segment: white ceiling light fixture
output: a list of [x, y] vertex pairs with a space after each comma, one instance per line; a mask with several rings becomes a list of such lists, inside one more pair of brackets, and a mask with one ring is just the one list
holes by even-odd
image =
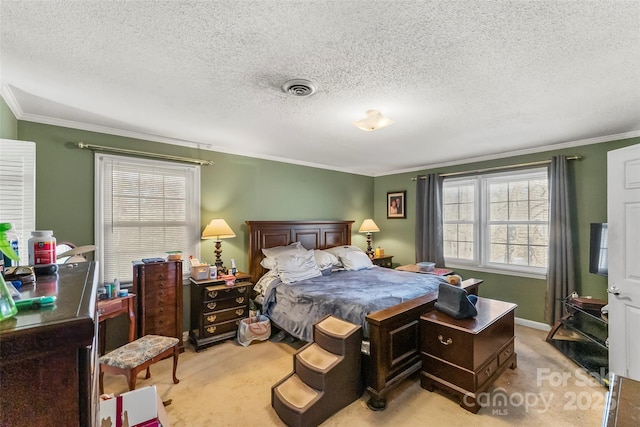
[[353, 122], [354, 126], [364, 131], [371, 131], [383, 128], [390, 125], [394, 123], [392, 120], [382, 115], [381, 111], [373, 110], [367, 110], [366, 113], [367, 117], [359, 121]]

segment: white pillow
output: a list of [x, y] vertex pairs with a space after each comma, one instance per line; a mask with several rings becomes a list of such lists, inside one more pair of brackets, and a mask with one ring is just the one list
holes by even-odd
[[360, 251], [349, 251], [344, 254], [340, 259], [343, 265], [346, 270], [358, 270], [365, 269], [369, 268], [373, 266], [372, 262], [368, 256], [364, 253]]
[[265, 256], [266, 257], [261, 260], [260, 265], [267, 270], [272, 270], [276, 268], [276, 258], [279, 256], [285, 256], [291, 253], [300, 252], [306, 252], [306, 249], [302, 246], [300, 242], [294, 242], [289, 245], [285, 246], [278, 246], [270, 248], [263, 248], [262, 251]]
[[325, 270], [340, 265], [340, 261], [335, 255], [330, 252], [323, 250], [315, 250], [314, 253], [315, 259], [318, 266], [321, 270]]
[[274, 257], [291, 252], [307, 252], [300, 242], [294, 242], [289, 245], [285, 246], [278, 246], [270, 248], [263, 248], [262, 250], [263, 254], [267, 257]]
[[277, 266], [277, 271], [280, 278], [284, 283], [288, 284], [322, 275], [321, 271], [315, 261], [314, 250], [311, 250], [303, 252], [296, 252], [286, 255], [279, 256], [276, 258]]
[[264, 268], [268, 270], [272, 270], [276, 268], [276, 259], [272, 257], [266, 257], [261, 260], [260, 265]]
[[338, 246], [326, 249], [327, 252], [329, 252], [339, 258], [345, 254], [351, 252], [359, 252], [364, 253], [359, 247], [355, 246], [348, 245], [344, 245], [342, 246]]

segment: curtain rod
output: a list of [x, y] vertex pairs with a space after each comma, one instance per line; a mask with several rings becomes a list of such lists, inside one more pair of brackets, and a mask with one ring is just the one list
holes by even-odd
[[[441, 177], [448, 177], [464, 175], [469, 175], [489, 172], [510, 169], [515, 169], [525, 167], [538, 166], [550, 164], [552, 160], [544, 160], [540, 161], [532, 162], [510, 165], [499, 166], [473, 170], [456, 172], [446, 173], [440, 174]], [[581, 156], [567, 156], [567, 160], [578, 160], [582, 158]], [[411, 180], [415, 182], [418, 178], [412, 176]], [[421, 175], [420, 179], [425, 179], [427, 178]]]
[[75, 144], [78, 148], [85, 149], [89, 149], [95, 151], [109, 152], [113, 153], [135, 155], [145, 157], [156, 158], [166, 160], [170, 160], [189, 163], [193, 163], [201, 165], [213, 165], [214, 161], [190, 158], [161, 154], [140, 151], [120, 148], [116, 148], [104, 146], [88, 144], [81, 142]]

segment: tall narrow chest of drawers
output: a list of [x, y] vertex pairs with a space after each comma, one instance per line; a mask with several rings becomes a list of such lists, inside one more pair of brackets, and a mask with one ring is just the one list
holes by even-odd
[[219, 341], [235, 337], [240, 321], [245, 318], [249, 317], [249, 298], [252, 287], [249, 274], [237, 273], [234, 286], [227, 286], [224, 280], [220, 279], [196, 280], [191, 277], [191, 324], [189, 334], [190, 340], [198, 351]]
[[133, 276], [133, 291], [137, 296], [137, 325], [138, 337], [150, 334], [174, 337], [180, 339], [180, 352], [185, 351], [182, 336], [183, 313], [182, 278], [182, 260], [138, 264], [134, 265]]

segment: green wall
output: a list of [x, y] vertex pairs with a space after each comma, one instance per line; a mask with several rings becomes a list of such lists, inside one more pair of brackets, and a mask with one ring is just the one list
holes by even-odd
[[[369, 177], [215, 152], [176, 146], [154, 142], [30, 122], [19, 121], [17, 132], [20, 140], [35, 141], [36, 148], [36, 228], [51, 229], [58, 241], [68, 241], [81, 245], [94, 244], [94, 156], [93, 151], [75, 148], [77, 142], [213, 160], [214, 166], [201, 166], [201, 230], [212, 218], [223, 217], [235, 232], [237, 237], [223, 241], [223, 259], [228, 266], [229, 259], [234, 258], [240, 270], [247, 271], [248, 236], [245, 220], [299, 220], [344, 219], [354, 220], [355, 230], [365, 218], [372, 218], [374, 179]], [[108, 321], [107, 349], [114, 348], [126, 342], [126, 318], [122, 316]], [[183, 330], [189, 330], [190, 306], [189, 286], [184, 287], [184, 315]], [[213, 241], [202, 241], [201, 259], [210, 263], [214, 262]], [[366, 247], [365, 236], [356, 231], [352, 237], [353, 244]]]
[[[29, 122], [18, 121], [19, 139], [36, 142], [36, 227], [43, 229], [52, 229], [58, 241], [70, 241], [81, 245], [94, 243], [94, 152], [76, 148], [74, 143], [78, 142], [189, 157], [213, 160], [215, 165], [201, 167], [201, 230], [212, 219], [218, 217], [225, 218], [238, 237], [223, 241], [223, 257], [226, 262], [235, 257], [239, 269], [246, 270], [247, 264], [248, 236], [245, 221], [289, 219], [303, 220], [324, 219], [351, 219], [356, 221], [354, 227], [372, 214], [374, 179], [370, 177], [196, 149]], [[214, 261], [212, 241], [203, 241], [201, 259], [210, 262]], [[365, 245], [365, 237], [356, 232], [353, 236], [354, 244]]]
[[0, 139], [12, 139], [14, 140], [18, 139], [17, 124], [17, 120], [5, 101], [1, 96], [0, 99]]
[[[15, 119], [2, 100], [0, 107], [3, 122], [3, 136], [36, 142], [37, 170], [36, 224], [38, 228], [53, 230], [59, 241], [66, 240], [81, 244], [93, 244], [93, 152], [74, 148], [73, 143], [80, 142], [213, 160], [215, 165], [201, 167], [201, 229], [214, 217], [224, 217], [237, 234], [236, 239], [226, 239], [223, 244], [223, 259], [235, 258], [240, 269], [246, 269], [248, 238], [245, 220], [312, 219], [353, 219], [354, 223], [353, 244], [366, 247], [364, 235], [356, 231], [364, 218], [373, 217], [382, 231], [373, 234], [373, 245], [383, 247], [386, 254], [394, 255], [394, 265], [414, 263], [415, 199], [416, 182], [410, 179], [417, 175], [436, 171], [444, 173], [548, 159], [555, 154], [580, 155], [583, 159], [570, 162], [570, 170], [575, 188], [573, 192], [575, 209], [573, 231], [576, 241], [577, 286], [581, 294], [606, 299], [606, 278], [588, 273], [589, 227], [590, 222], [606, 222], [606, 157], [609, 150], [640, 143], [640, 138], [636, 138], [514, 157], [373, 178], [357, 175], [165, 144], [29, 122], [17, 121], [17, 136], [5, 135], [4, 122], [13, 123]], [[543, 280], [469, 270], [457, 270], [464, 278], [477, 277], [485, 280], [480, 292], [484, 296], [518, 303], [517, 317], [543, 323], [544, 298], [547, 283]], [[407, 219], [386, 219], [386, 192], [407, 190]], [[213, 262], [213, 241], [203, 241], [201, 259]], [[185, 318], [188, 318], [188, 294], [185, 290]]]
[[[609, 142], [489, 161], [472, 163], [410, 173], [398, 174], [375, 178], [374, 219], [382, 231], [374, 235], [374, 246], [382, 246], [387, 254], [394, 255], [394, 264], [406, 264], [415, 262], [414, 235], [415, 231], [416, 183], [410, 179], [420, 174], [438, 172], [443, 173], [470, 170], [503, 165], [517, 164], [541, 160], [549, 160], [551, 156], [561, 154], [582, 156], [582, 159], [571, 161], [569, 167], [574, 188], [572, 202], [575, 207], [572, 232], [575, 239], [576, 277], [578, 292], [582, 295], [590, 295], [596, 298], [606, 299], [607, 278], [588, 273], [590, 222], [607, 222], [607, 151], [640, 143], [640, 137], [625, 140]], [[546, 280], [527, 278], [469, 270], [455, 270], [465, 278], [474, 277], [484, 279], [484, 284], [480, 287], [482, 296], [509, 301], [519, 305], [515, 316], [538, 322], [544, 322], [544, 303], [546, 287]], [[386, 219], [386, 192], [407, 190], [407, 219]]]

